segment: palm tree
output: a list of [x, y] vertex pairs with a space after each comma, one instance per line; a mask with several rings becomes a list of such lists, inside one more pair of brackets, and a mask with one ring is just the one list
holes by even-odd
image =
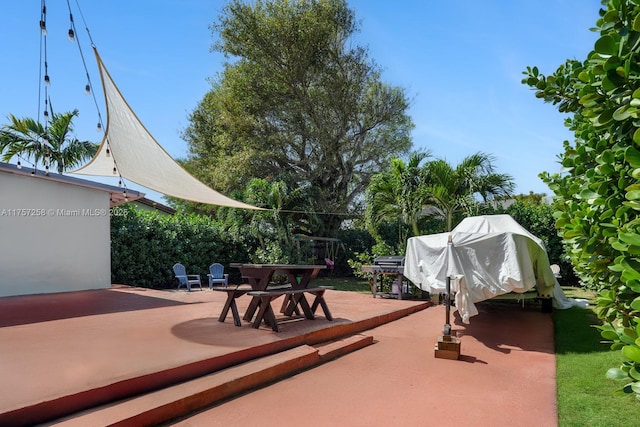
[[513, 178], [505, 174], [498, 174], [494, 172], [493, 157], [487, 154], [479, 152], [463, 159], [461, 163], [454, 168], [444, 160], [434, 160], [426, 165], [427, 173], [427, 184], [424, 189], [426, 205], [434, 209], [445, 219], [447, 231], [451, 231], [455, 214], [462, 213], [472, 214], [478, 203], [477, 196], [481, 197], [484, 202], [493, 198], [509, 196], [514, 188]]
[[81, 141], [72, 136], [73, 130], [72, 119], [78, 115], [78, 110], [61, 114], [52, 113], [52, 118], [46, 127], [32, 118], [17, 119], [14, 115], [10, 115], [10, 124], [3, 126], [0, 130], [0, 153], [4, 153], [2, 160], [8, 162], [15, 156], [21, 156], [34, 159], [34, 164], [42, 163], [48, 170], [52, 165], [56, 168], [58, 173], [62, 173], [66, 170], [79, 166], [87, 159], [91, 158], [97, 151], [98, 145], [88, 141]]
[[[419, 235], [419, 222], [424, 202], [425, 202], [423, 188], [426, 182], [425, 169], [419, 164], [431, 155], [428, 151], [412, 153], [406, 164], [402, 159], [396, 158], [391, 159], [391, 164], [389, 170], [373, 176], [367, 190], [367, 222], [373, 231], [382, 221], [392, 221], [400, 219], [405, 224], [411, 228], [413, 235]], [[407, 236], [400, 236], [400, 240], [404, 241]]]
[[270, 210], [265, 211], [257, 211], [251, 212], [250, 230], [260, 241], [262, 248], [265, 244], [264, 236], [270, 235], [275, 236], [279, 243], [285, 246], [293, 247], [294, 233], [302, 231], [308, 231], [308, 214], [304, 212], [304, 208], [308, 203], [305, 189], [300, 187], [292, 190], [284, 181], [278, 181], [270, 182], [264, 179], [252, 178], [244, 191], [248, 202]]

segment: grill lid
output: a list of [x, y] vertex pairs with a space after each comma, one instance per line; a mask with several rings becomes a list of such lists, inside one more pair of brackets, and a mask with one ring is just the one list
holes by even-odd
[[382, 256], [374, 259], [374, 265], [389, 266], [404, 266], [405, 257], [403, 256]]

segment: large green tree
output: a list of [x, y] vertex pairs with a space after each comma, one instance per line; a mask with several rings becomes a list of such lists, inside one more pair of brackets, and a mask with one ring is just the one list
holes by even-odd
[[334, 235], [346, 213], [360, 202], [371, 175], [386, 166], [392, 157], [406, 154], [411, 146], [410, 134], [413, 124], [406, 112], [409, 102], [403, 90], [381, 82], [381, 70], [368, 56], [367, 50], [353, 42], [352, 37], [359, 29], [353, 12], [343, 0], [258, 0], [250, 2], [232, 0], [224, 8], [219, 21], [211, 27], [220, 40], [213, 47], [230, 59], [192, 115], [184, 136], [190, 147], [190, 155], [185, 163], [187, 168], [208, 184], [227, 192], [242, 189], [252, 176], [271, 180], [284, 176], [284, 180], [313, 194], [310, 204], [312, 210], [326, 213], [313, 233], [322, 236]]
[[574, 133], [574, 143], [566, 141], [560, 159], [566, 173], [541, 175], [555, 194], [555, 206], [558, 210], [556, 224], [566, 244], [575, 270], [583, 283], [599, 290], [598, 315], [607, 322], [601, 328], [603, 338], [612, 341], [612, 349], [620, 351], [624, 359], [620, 368], [612, 368], [608, 373], [609, 378], [625, 380], [621, 393], [634, 393], [640, 397], [640, 149], [640, 0], [610, 0], [604, 1], [597, 24], [600, 36], [585, 61], [568, 60], [551, 75], [545, 76], [535, 67], [528, 67], [523, 82], [535, 89], [537, 97], [557, 105], [560, 112], [573, 114], [565, 123]]
[[10, 123], [0, 128], [0, 151], [3, 155], [2, 159], [7, 162], [16, 156], [32, 161], [37, 165], [42, 165], [46, 168], [54, 167], [58, 173], [62, 173], [66, 170], [79, 166], [96, 153], [98, 145], [89, 141], [83, 141], [76, 138], [73, 134], [73, 118], [78, 115], [78, 110], [64, 113], [52, 113], [52, 119], [47, 123], [43, 124], [31, 118], [20, 118], [10, 115]]

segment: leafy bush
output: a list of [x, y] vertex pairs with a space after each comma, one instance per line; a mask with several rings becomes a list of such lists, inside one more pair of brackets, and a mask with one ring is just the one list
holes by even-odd
[[599, 291], [597, 313], [607, 324], [601, 328], [602, 337], [612, 342], [611, 349], [620, 351], [623, 361], [621, 368], [609, 370], [609, 376], [626, 380], [620, 393], [635, 393], [640, 400], [640, 343], [638, 325], [640, 313], [640, 152], [637, 147], [640, 142], [640, 5], [637, 0], [604, 0], [596, 26], [600, 36], [585, 61], [569, 60], [559, 67], [553, 75], [545, 76], [535, 67], [528, 67], [523, 82], [534, 89], [537, 97], [558, 106], [560, 112], [574, 114], [565, 123], [574, 133], [574, 143], [564, 142], [564, 152], [560, 157], [565, 174], [542, 174], [543, 179], [556, 194], [557, 222], [575, 270], [583, 283]]
[[157, 213], [128, 207], [128, 214], [111, 217], [111, 243], [112, 283], [121, 283], [138, 286], [151, 287], [167, 287], [178, 286], [171, 266], [178, 262], [184, 264], [188, 273], [201, 275], [204, 282], [210, 264], [217, 262], [227, 265], [232, 262], [243, 262], [249, 259], [249, 253], [254, 252], [249, 240], [242, 236], [228, 233], [216, 222], [205, 216], [176, 214], [171, 216], [164, 216]]

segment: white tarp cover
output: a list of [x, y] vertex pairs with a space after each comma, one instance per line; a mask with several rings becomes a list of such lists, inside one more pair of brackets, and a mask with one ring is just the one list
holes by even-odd
[[[173, 197], [207, 204], [246, 209], [261, 209], [254, 206], [231, 199], [210, 188], [192, 176], [184, 169], [159, 145], [133, 112], [111, 78], [96, 49], [94, 49], [100, 72], [106, 101], [107, 121], [104, 138], [94, 158], [86, 165], [72, 172], [77, 174], [97, 176], [113, 176], [114, 166], [122, 177], [145, 187]], [[109, 155], [107, 149], [111, 150]]]
[[538, 294], [543, 297], [553, 297], [555, 308], [567, 308], [574, 305], [584, 305], [584, 301], [574, 301], [566, 298], [550, 267], [548, 257], [542, 241], [522, 227], [510, 215], [492, 215], [466, 218], [449, 233], [444, 233], [415, 237], [408, 239], [404, 270], [404, 275], [422, 290], [434, 293], [444, 293], [446, 286], [446, 278], [451, 276], [451, 290], [455, 292], [456, 307], [464, 322], [468, 322], [470, 317], [479, 314], [474, 303], [512, 292], [523, 293], [536, 286]]

